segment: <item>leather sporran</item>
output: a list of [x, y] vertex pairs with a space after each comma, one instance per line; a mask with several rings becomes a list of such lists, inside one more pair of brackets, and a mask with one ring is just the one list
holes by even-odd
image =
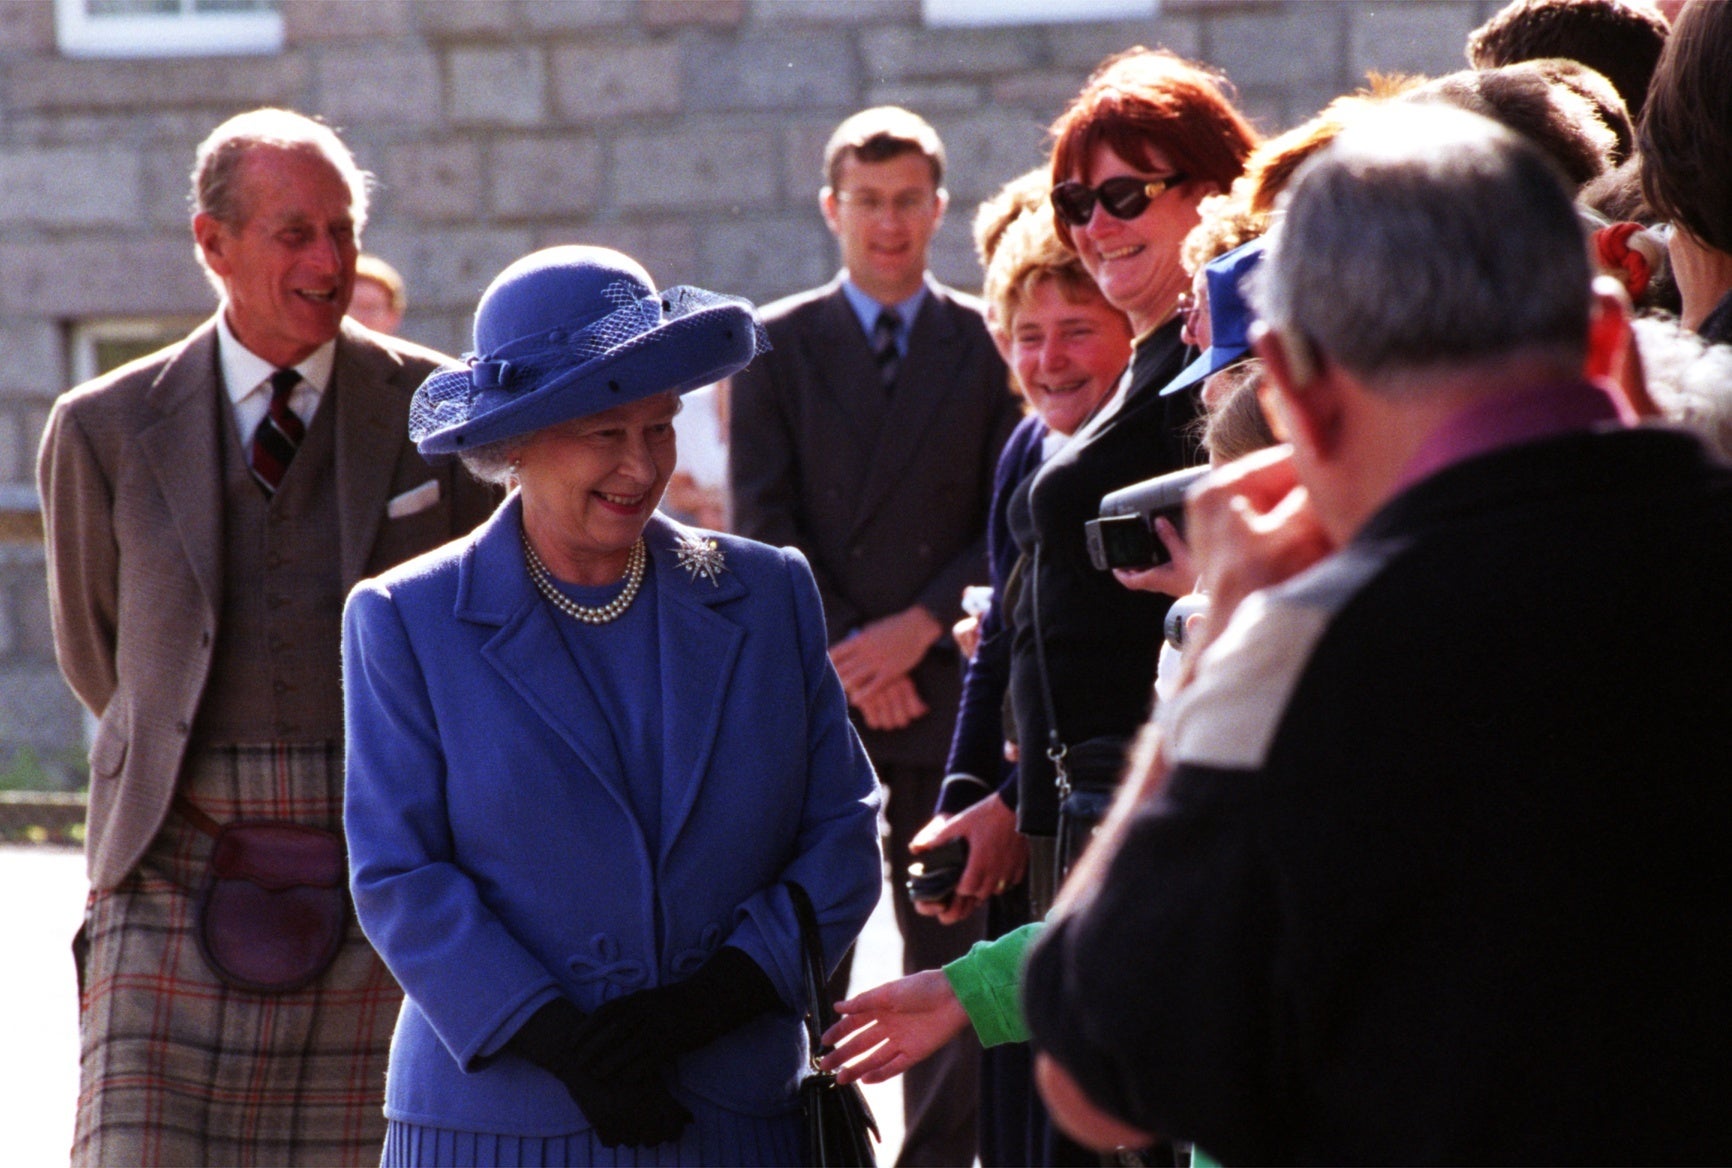
[[873, 1142], [882, 1138], [859, 1084], [838, 1085], [833, 1073], [818, 1070], [822, 1035], [837, 1019], [825, 990], [826, 977], [814, 912], [807, 893], [798, 883], [789, 882], [788, 888], [801, 929], [804, 973], [808, 1007], [805, 1017], [809, 1041], [809, 1074], [801, 1080], [799, 1091], [805, 1126], [805, 1164], [821, 1168], [874, 1168], [877, 1162]]
[[1055, 780], [1058, 790], [1058, 811], [1055, 859], [1055, 887], [1060, 886], [1079, 858], [1110, 810], [1125, 767], [1129, 740], [1115, 735], [1087, 739], [1062, 750], [1060, 757], [1054, 758]]
[[349, 910], [346, 887], [346, 860], [342, 839], [330, 831], [288, 822], [255, 820], [218, 827], [196, 915], [197, 940], [204, 959], [218, 978], [231, 987], [258, 993], [285, 993], [305, 987], [326, 971], [340, 952], [348, 928]]

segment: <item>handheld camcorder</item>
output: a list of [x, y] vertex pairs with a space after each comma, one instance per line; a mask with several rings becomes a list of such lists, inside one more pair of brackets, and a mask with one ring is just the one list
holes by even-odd
[[1085, 536], [1092, 565], [1102, 571], [1118, 568], [1143, 569], [1167, 563], [1171, 557], [1155, 530], [1155, 518], [1166, 517], [1183, 535], [1185, 494], [1191, 485], [1209, 472], [1209, 466], [1200, 466], [1162, 475], [1109, 493], [1102, 499], [1099, 518], [1085, 522]]

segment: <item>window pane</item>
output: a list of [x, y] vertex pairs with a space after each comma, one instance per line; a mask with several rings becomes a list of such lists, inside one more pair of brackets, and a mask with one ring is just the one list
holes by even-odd
[[[206, 56], [275, 53], [282, 49], [284, 39], [280, 0], [52, 0], [56, 15], [56, 40], [62, 52], [71, 57], [129, 57]], [[344, 0], [358, 4], [371, 0]]]
[[180, 8], [180, 0], [87, 0], [87, 11], [94, 17], [178, 15]]
[[127, 16], [178, 16], [184, 13], [188, 15], [210, 15], [240, 13], [269, 13], [278, 11], [281, 0], [85, 0], [85, 6], [90, 15], [98, 17]]
[[198, 14], [255, 13], [264, 13], [275, 12], [280, 8], [279, 0], [190, 0], [190, 8]]
[[96, 367], [99, 372], [108, 372], [127, 362], [155, 351], [164, 343], [158, 338], [142, 339], [104, 339], [96, 341], [94, 354]]

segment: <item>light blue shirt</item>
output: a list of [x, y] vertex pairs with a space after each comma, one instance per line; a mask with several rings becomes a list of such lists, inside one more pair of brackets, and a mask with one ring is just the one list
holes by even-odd
[[843, 291], [861, 324], [864, 333], [870, 342], [880, 313], [886, 307], [896, 310], [901, 321], [896, 340], [899, 356], [906, 357], [913, 323], [928, 291], [924, 282], [915, 293], [903, 301], [889, 305], [882, 304], [855, 285], [851, 279], [845, 276], [842, 285]]

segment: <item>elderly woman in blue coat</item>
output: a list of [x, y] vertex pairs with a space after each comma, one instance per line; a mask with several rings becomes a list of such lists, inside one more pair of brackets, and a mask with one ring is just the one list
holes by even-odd
[[346, 817], [355, 904], [362, 926], [406, 992], [388, 1066], [386, 1163], [755, 1163], [797, 1163], [803, 1154], [796, 1088], [806, 1061], [800, 934], [788, 885], [804, 887], [816, 909], [823, 950], [833, 964], [860, 931], [878, 896], [877, 786], [828, 660], [818, 592], [801, 554], [678, 525], [655, 512], [674, 467], [678, 395], [742, 368], [764, 344], [749, 303], [684, 287], [658, 293], [636, 262], [607, 249], [559, 246], [507, 267], [481, 298], [469, 366], [431, 377], [416, 393], [410, 431], [426, 455], [459, 455], [474, 472], [517, 488], [479, 531], [355, 588], [344, 615], [348, 744]]

